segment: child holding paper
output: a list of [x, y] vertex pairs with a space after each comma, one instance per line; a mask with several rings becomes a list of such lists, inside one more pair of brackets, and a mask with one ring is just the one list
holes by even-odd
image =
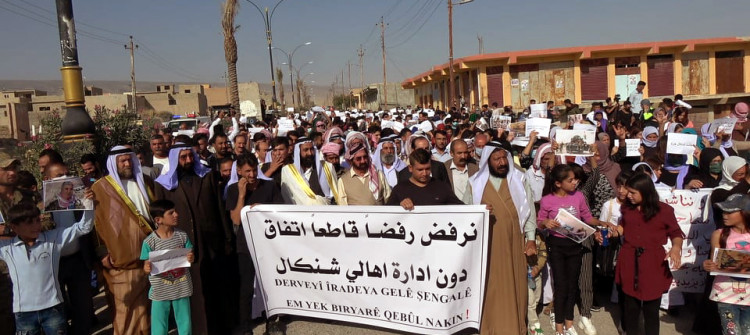
[[[151, 318], [152, 329], [151, 333], [155, 335], [167, 335], [170, 309], [174, 307], [174, 317], [177, 324], [178, 334], [183, 335], [188, 335], [192, 333], [191, 326], [191, 319], [190, 300], [193, 290], [189, 269], [185, 268], [178, 268], [156, 274], [149, 275], [151, 286], [149, 297], [152, 301]], [[192, 250], [193, 246], [185, 232], [177, 228], [178, 218], [174, 203], [168, 200], [158, 200], [151, 203], [149, 211], [157, 227], [144, 241], [142, 245], [141, 258], [144, 262], [144, 270], [150, 274], [153, 266], [149, 260], [149, 254], [154, 251], [186, 248]], [[190, 250], [186, 256], [188, 263], [194, 262], [194, 255]]]
[[[721, 321], [721, 328], [725, 330], [724, 334], [741, 334], [750, 333], [750, 292], [747, 288], [749, 279], [724, 275], [715, 275], [710, 296], [710, 300], [717, 302], [719, 314]], [[747, 228], [750, 217], [750, 196], [742, 194], [733, 194], [724, 201], [716, 205], [723, 210], [724, 228], [718, 229], [711, 235], [711, 256], [717, 248], [725, 249], [747, 250], [750, 245], [750, 233]], [[706, 271], [715, 271], [720, 270], [719, 265], [710, 259], [704, 261], [703, 266]]]
[[[565, 163], [554, 167], [546, 180], [537, 220], [541, 228], [545, 228], [551, 230], [547, 242], [548, 259], [552, 272], [554, 287], [554, 306], [556, 334], [576, 335], [577, 333], [573, 325], [574, 315], [574, 307], [578, 294], [578, 280], [581, 272], [583, 248], [580, 244], [551, 229], [560, 227], [560, 223], [555, 220], [559, 210], [563, 209], [582, 221], [593, 226], [605, 225], [610, 226], [611, 224], [602, 222], [592, 216], [585, 198], [581, 192], [576, 190], [578, 182], [571, 167]], [[584, 324], [586, 329], [594, 327], [588, 319]]]

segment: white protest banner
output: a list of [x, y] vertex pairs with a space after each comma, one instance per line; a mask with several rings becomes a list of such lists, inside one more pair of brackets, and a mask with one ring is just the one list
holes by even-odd
[[193, 249], [182, 248], [174, 249], [153, 251], [149, 252], [149, 260], [151, 263], [151, 275], [155, 275], [175, 269], [182, 268], [189, 268], [190, 264], [187, 260], [187, 254]]
[[[716, 228], [708, 216], [709, 206], [707, 202], [713, 189], [701, 189], [697, 191], [689, 190], [674, 190], [658, 187], [657, 191], [661, 201], [667, 203], [673, 208], [678, 224], [685, 235], [682, 253], [682, 266], [677, 270], [672, 270], [673, 281], [669, 291], [703, 293], [706, 275], [702, 268], [703, 261], [709, 257], [710, 249], [710, 238], [712, 233]], [[667, 251], [671, 246], [671, 240], [664, 246]]]
[[295, 126], [294, 120], [286, 117], [283, 117], [278, 119], [278, 131], [277, 136], [282, 137], [282, 136], [286, 136], [287, 132], [294, 130]]
[[507, 130], [511, 122], [511, 118], [510, 116], [498, 115], [492, 115], [491, 118], [490, 122], [491, 128], [496, 129], [498, 129]]
[[481, 317], [486, 272], [489, 214], [484, 206], [419, 206], [408, 212], [399, 207], [383, 206], [310, 206], [260, 205], [253, 208], [245, 207], [242, 211], [242, 226], [261, 286], [268, 316], [279, 314], [288, 314], [358, 323], [423, 334], [451, 334], [467, 328], [478, 328]]
[[544, 102], [539, 104], [531, 104], [530, 107], [530, 113], [529, 117], [532, 118], [546, 118], [547, 116], [547, 106]]
[[558, 149], [555, 151], [555, 155], [576, 156], [593, 156], [593, 147], [596, 137], [596, 131], [558, 129], [555, 135], [555, 140], [558, 145]]
[[626, 157], [639, 157], [640, 155], [639, 148], [640, 150], [641, 140], [639, 139], [625, 139], [626, 149]]
[[667, 154], [674, 154], [691, 155], [694, 153], [697, 142], [697, 135], [692, 134], [674, 133], [668, 133]]
[[551, 124], [551, 120], [546, 118], [533, 118], [525, 120], [525, 137], [529, 137], [532, 131], [537, 131], [538, 135], [536, 136], [545, 138], [549, 137], [550, 130]]
[[734, 129], [737, 119], [729, 117], [721, 118], [715, 120], [711, 122], [709, 129], [709, 134], [714, 134], [720, 131], [726, 134], [731, 134]]

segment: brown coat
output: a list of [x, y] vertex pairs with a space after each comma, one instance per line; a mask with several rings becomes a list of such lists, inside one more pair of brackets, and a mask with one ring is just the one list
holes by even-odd
[[[452, 159], [444, 163], [447, 173], [449, 182], [450, 182], [452, 190], [453, 188], [453, 177], [451, 169], [451, 165], [453, 161]], [[477, 164], [473, 162], [468, 162], [467, 165], [469, 176], [470, 177], [472, 177], [479, 169]]]

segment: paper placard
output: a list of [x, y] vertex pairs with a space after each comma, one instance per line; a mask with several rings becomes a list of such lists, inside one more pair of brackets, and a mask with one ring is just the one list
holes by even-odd
[[[709, 134], [713, 135], [720, 131], [726, 134], [731, 134], [736, 124], [737, 120], [736, 118], [724, 117], [726, 118], [715, 119], [711, 124], [709, 128]], [[702, 135], [707, 135], [706, 133]]]
[[151, 263], [151, 275], [155, 275], [172, 270], [180, 268], [189, 268], [190, 264], [187, 260], [187, 254], [193, 249], [182, 248], [174, 249], [153, 251], [149, 252], [149, 260]]
[[585, 123], [577, 123], [573, 124], [573, 130], [579, 130], [592, 131], [596, 131], [597, 129], [598, 128], [594, 125]]
[[667, 154], [672, 154], [691, 155], [695, 152], [695, 148], [697, 141], [697, 135], [692, 134], [674, 133], [669, 133], [668, 135]]
[[626, 157], [639, 157], [640, 155], [639, 148], [640, 150], [641, 140], [639, 139], [627, 139], [625, 140], [626, 148]]
[[294, 130], [294, 126], [295, 124], [293, 119], [290, 119], [286, 117], [283, 117], [278, 119], [278, 131], [277, 136], [281, 137], [282, 136], [286, 136], [286, 134], [290, 131]]
[[496, 129], [498, 129], [507, 130], [509, 126], [511, 121], [511, 117], [510, 116], [498, 115], [493, 115], [491, 118], [491, 128]]
[[593, 145], [597, 134], [593, 131], [577, 130], [570, 130], [560, 129], [556, 131], [555, 140], [558, 145], [558, 148], [555, 152], [556, 155], [574, 156], [593, 156]]
[[539, 104], [534, 104], [530, 105], [530, 113], [529, 117], [532, 118], [546, 118], [547, 116], [547, 106], [544, 102]]
[[719, 249], [714, 250], [713, 258], [712, 260], [719, 266], [720, 270], [710, 272], [711, 275], [721, 275], [744, 278], [750, 278], [750, 252], [742, 250]]
[[613, 141], [614, 145], [612, 146], [617, 147], [621, 146], [619, 144], [619, 142], [620, 144], [619, 139], [614, 139]]
[[532, 130], [533, 131], [537, 131], [538, 135], [536, 136], [541, 137], [548, 138], [549, 136], [551, 124], [551, 120], [546, 118], [534, 118], [525, 120], [525, 137], [529, 137]]
[[578, 243], [582, 242], [592, 235], [596, 230], [592, 227], [581, 221], [566, 210], [561, 208], [558, 213], [555, 219], [561, 226], [553, 229], [553, 230]]

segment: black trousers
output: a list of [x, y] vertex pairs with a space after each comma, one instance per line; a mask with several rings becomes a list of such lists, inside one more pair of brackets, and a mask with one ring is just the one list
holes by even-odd
[[548, 259], [552, 273], [554, 294], [553, 295], [554, 301], [555, 323], [562, 324], [566, 320], [574, 320], [574, 308], [578, 295], [578, 285], [582, 262], [582, 249], [581, 245], [569, 239], [554, 236], [550, 236], [547, 240]]
[[72, 255], [60, 258], [58, 277], [59, 283], [64, 296], [66, 316], [72, 321], [69, 333], [73, 335], [86, 335], [91, 334], [91, 330], [93, 326], [92, 316], [94, 315], [91, 279], [92, 270], [87, 267], [80, 251]]
[[[637, 335], [641, 334], [650, 335], [658, 335], [660, 327], [659, 316], [659, 309], [661, 299], [657, 299], [648, 301], [643, 301], [623, 293], [620, 298], [622, 302], [624, 325], [628, 335]], [[639, 327], [639, 320], [642, 312], [643, 313], [645, 329], [645, 334]]]
[[255, 271], [250, 254], [244, 253], [238, 253], [239, 281], [239, 319], [240, 329], [243, 334], [248, 333], [252, 333], [252, 300], [254, 292], [254, 285]]

